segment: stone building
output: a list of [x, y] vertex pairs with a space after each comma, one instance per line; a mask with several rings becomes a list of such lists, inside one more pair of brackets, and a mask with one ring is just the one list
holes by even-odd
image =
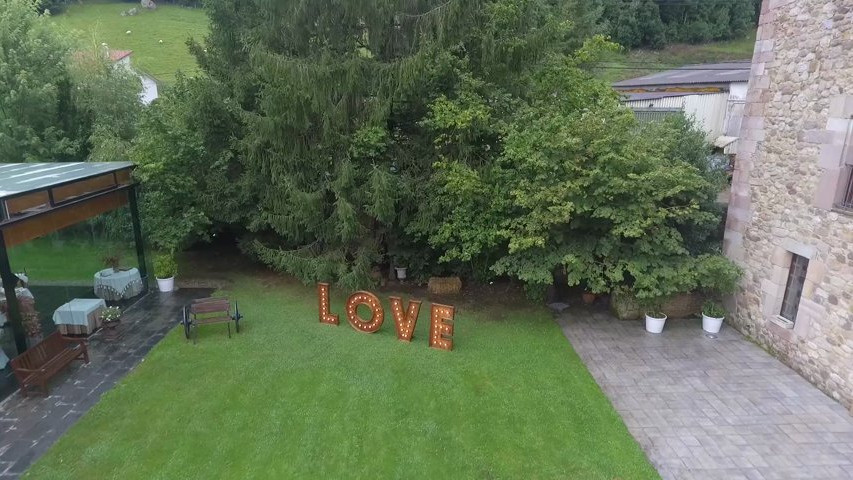
[[853, 406], [853, 191], [853, 38], [853, 0], [764, 0], [761, 14], [737, 156], [726, 229], [725, 252], [746, 269], [742, 287], [733, 302], [732, 324], [753, 338], [849, 409]]

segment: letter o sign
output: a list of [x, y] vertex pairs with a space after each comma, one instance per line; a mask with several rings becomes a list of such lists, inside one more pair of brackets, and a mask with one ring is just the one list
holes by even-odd
[[[347, 301], [346, 306], [346, 312], [348, 321], [355, 330], [366, 333], [372, 333], [378, 331], [384, 321], [384, 311], [380, 301], [375, 295], [369, 292], [359, 291], [351, 295]], [[361, 304], [366, 305], [370, 308], [372, 314], [369, 321], [364, 320], [358, 315], [357, 308]]]

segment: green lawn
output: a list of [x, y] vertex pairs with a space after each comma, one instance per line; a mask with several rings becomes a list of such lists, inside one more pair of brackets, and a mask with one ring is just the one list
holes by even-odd
[[122, 267], [137, 267], [136, 253], [131, 246], [77, 238], [60, 236], [50, 236], [25, 243], [9, 250], [10, 262], [14, 271], [26, 271], [32, 283], [62, 283], [62, 282], [91, 284], [95, 273], [105, 268], [103, 257], [109, 253], [116, 252], [121, 253]]
[[208, 18], [202, 9], [163, 4], [153, 11], [141, 9], [137, 16], [120, 16], [121, 11], [139, 7], [139, 3], [94, 1], [88, 0], [84, 3], [72, 5], [54, 17], [55, 24], [85, 42], [107, 43], [111, 49], [133, 50], [132, 65], [166, 83], [173, 83], [177, 70], [192, 74], [198, 71], [195, 59], [188, 51], [185, 41], [190, 37], [201, 41], [208, 32]]
[[[344, 321], [339, 327], [318, 324], [315, 289], [272, 279], [238, 278], [229, 296], [239, 301], [246, 330], [229, 340], [222, 325], [204, 328], [198, 345], [184, 342], [181, 330], [173, 330], [134, 371], [114, 388], [24, 476], [37, 479], [310, 478], [523, 478], [612, 479], [655, 479], [657, 474], [549, 315], [540, 308], [476, 309], [459, 304], [453, 353], [427, 348], [428, 304], [422, 311], [412, 344], [397, 341], [390, 316], [379, 333], [371, 335], [356, 332]], [[333, 294], [332, 310], [340, 314], [344, 298]]]
[[672, 68], [691, 64], [712, 63], [737, 60], [750, 60], [753, 54], [755, 39], [754, 33], [744, 38], [736, 40], [695, 45], [672, 45], [660, 50], [636, 50], [623, 53], [615, 53], [607, 57], [602, 66], [596, 72], [599, 77], [609, 82], [613, 82], [654, 73], [666, 68]]

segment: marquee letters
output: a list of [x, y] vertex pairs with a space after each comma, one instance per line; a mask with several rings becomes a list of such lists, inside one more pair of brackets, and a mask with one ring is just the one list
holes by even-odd
[[[374, 333], [379, 330], [384, 321], [384, 309], [378, 297], [372, 293], [364, 291], [359, 291], [351, 294], [346, 303], [346, 317], [351, 326], [357, 331], [365, 333]], [[453, 323], [456, 307], [438, 304], [432, 304], [431, 309], [428, 345], [432, 348], [444, 350], [452, 350], [454, 328]], [[414, 332], [422, 302], [417, 300], [410, 300], [405, 308], [401, 297], [390, 297], [391, 311], [398, 340], [410, 342]], [[339, 325], [339, 316], [331, 313], [329, 299], [329, 283], [318, 283], [318, 296], [319, 318], [320, 323], [335, 325]], [[358, 313], [359, 305], [365, 305], [371, 310], [371, 318], [363, 319]]]

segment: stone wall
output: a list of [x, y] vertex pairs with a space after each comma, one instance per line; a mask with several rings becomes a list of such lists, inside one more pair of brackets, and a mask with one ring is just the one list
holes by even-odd
[[[845, 406], [853, 407], [853, 214], [833, 207], [848, 180], [853, 149], [853, 31], [853, 0], [764, 0], [755, 50], [726, 227], [725, 253], [742, 265], [746, 272], [740, 293], [734, 298], [732, 323]], [[779, 319], [793, 254], [810, 259], [798, 315], [792, 329]]]

